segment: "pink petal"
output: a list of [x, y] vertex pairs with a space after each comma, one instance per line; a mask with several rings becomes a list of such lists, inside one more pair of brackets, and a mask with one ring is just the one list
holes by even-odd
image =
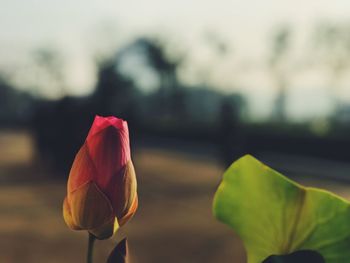
[[[122, 125], [123, 130], [115, 128], [121, 123], [115, 120], [116, 118], [111, 120], [107, 120], [108, 125], [102, 129], [87, 138], [87, 144], [89, 155], [96, 169], [97, 173], [92, 179], [100, 186], [103, 191], [107, 188], [113, 177], [119, 173], [119, 172], [130, 159], [130, 150], [128, 132], [127, 125]], [[105, 126], [106, 121], [101, 125]], [[114, 126], [109, 122], [113, 122]]]

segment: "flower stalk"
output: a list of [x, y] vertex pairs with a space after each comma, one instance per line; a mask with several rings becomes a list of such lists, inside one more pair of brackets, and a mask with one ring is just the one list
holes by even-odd
[[88, 242], [87, 257], [87, 261], [85, 262], [89, 263], [93, 263], [93, 253], [95, 238], [96, 240], [95, 236], [90, 233], [88, 235]]

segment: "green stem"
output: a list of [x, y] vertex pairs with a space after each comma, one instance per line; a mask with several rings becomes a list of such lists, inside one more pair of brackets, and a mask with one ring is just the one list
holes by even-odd
[[93, 261], [93, 250], [95, 238], [95, 236], [90, 233], [89, 232], [88, 242], [87, 259], [87, 263], [92, 263]]

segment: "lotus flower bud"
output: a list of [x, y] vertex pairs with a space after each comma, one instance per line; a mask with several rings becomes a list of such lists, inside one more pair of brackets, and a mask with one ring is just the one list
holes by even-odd
[[114, 117], [104, 117], [96, 116], [92, 126], [85, 141], [76, 156], [70, 171], [67, 187], [67, 195], [64, 201], [63, 208], [63, 215], [66, 223], [72, 230], [87, 230], [99, 239], [103, 239], [111, 237], [118, 227], [124, 225], [134, 214], [138, 205], [136, 177], [130, 154], [129, 136], [127, 122], [121, 119]]

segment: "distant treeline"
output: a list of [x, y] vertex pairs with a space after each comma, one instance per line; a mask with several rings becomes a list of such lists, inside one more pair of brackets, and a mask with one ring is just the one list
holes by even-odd
[[157, 140], [169, 138], [187, 142], [195, 142], [213, 145], [218, 149], [220, 159], [225, 163], [229, 163], [236, 157], [249, 152], [270, 151], [323, 156], [327, 158], [342, 159], [348, 159], [346, 152], [350, 145], [347, 126], [336, 124], [330, 126], [326, 132], [320, 133], [314, 132], [307, 123], [297, 125], [284, 122], [266, 122], [260, 125], [245, 122], [246, 106], [245, 98], [238, 94], [225, 95], [207, 87], [189, 87], [181, 83], [177, 76], [177, 66], [180, 62], [169, 59], [159, 43], [145, 39], [140, 39], [129, 46], [127, 50], [134, 48], [142, 51], [159, 77], [159, 87], [152, 91], [146, 93], [139, 89], [134, 80], [120, 70], [120, 62], [125, 59], [125, 50], [118, 52], [115, 57], [100, 62], [98, 66], [97, 81], [95, 89], [91, 95], [83, 97], [65, 97], [59, 100], [49, 100], [34, 97], [14, 89], [5, 81], [0, 81], [0, 126], [21, 126], [31, 129], [36, 139], [36, 144], [41, 157], [53, 167], [66, 172], [77, 150], [83, 142], [95, 115], [113, 115], [126, 119], [129, 124], [132, 142], [136, 144], [145, 141], [157, 145]]

